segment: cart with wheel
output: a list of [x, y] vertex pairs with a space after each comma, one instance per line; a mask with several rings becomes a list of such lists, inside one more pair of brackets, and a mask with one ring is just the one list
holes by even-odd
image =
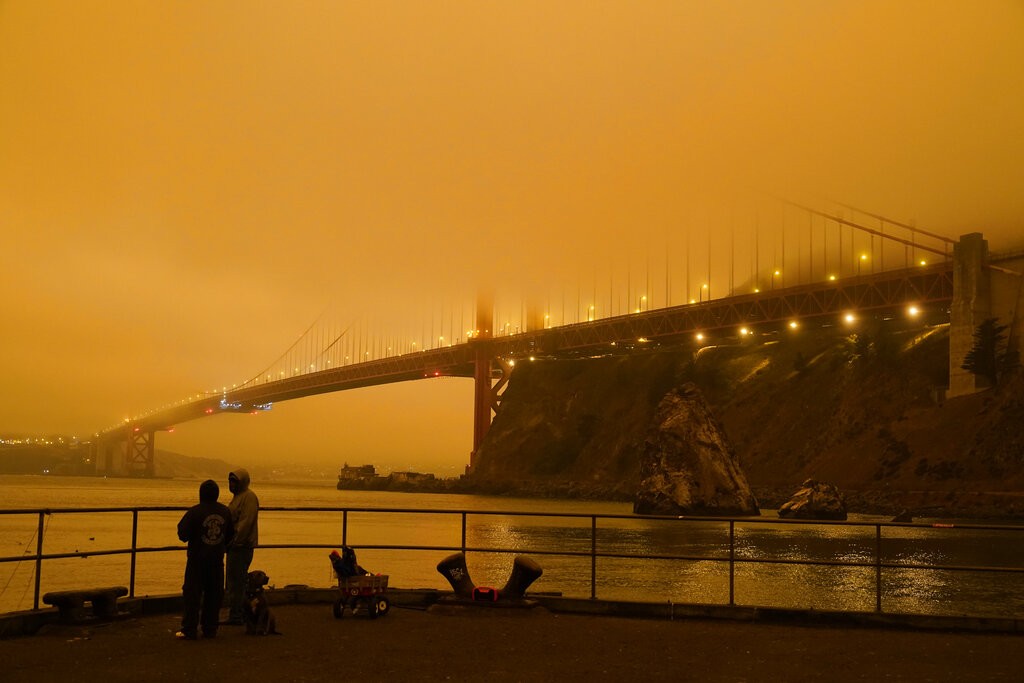
[[386, 615], [390, 608], [390, 602], [386, 594], [389, 577], [385, 575], [363, 575], [338, 578], [339, 596], [333, 604], [333, 614], [335, 618], [340, 619], [345, 615], [346, 609], [351, 615], [362, 614], [372, 619]]

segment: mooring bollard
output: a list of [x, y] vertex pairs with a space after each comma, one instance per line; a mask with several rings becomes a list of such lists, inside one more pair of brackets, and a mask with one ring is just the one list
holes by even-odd
[[437, 570], [448, 580], [457, 596], [463, 598], [472, 599], [475, 586], [469, 575], [464, 553], [459, 552], [449, 556], [438, 563]]
[[526, 589], [538, 578], [542, 575], [543, 571], [539, 564], [526, 556], [515, 556], [512, 569], [507, 583], [499, 592], [500, 597], [504, 599], [514, 599], [519, 600], [523, 599]]

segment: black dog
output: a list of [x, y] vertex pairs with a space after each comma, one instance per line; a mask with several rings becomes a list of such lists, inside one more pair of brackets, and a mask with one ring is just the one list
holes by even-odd
[[270, 609], [263, 587], [269, 583], [269, 578], [263, 571], [256, 570], [248, 572], [246, 584], [246, 602], [244, 616], [244, 620], [246, 627], [246, 633], [252, 635], [280, 635], [276, 628], [276, 620]]

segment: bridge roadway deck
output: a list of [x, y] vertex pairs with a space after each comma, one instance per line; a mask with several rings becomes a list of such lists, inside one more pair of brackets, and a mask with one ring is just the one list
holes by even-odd
[[456, 345], [366, 361], [246, 386], [145, 415], [99, 436], [128, 438], [132, 433], [166, 429], [176, 424], [214, 414], [249, 411], [259, 406], [318, 394], [442, 376], [473, 377], [477, 356], [513, 358], [607, 350], [611, 343], [635, 343], [640, 339], [674, 344], [691, 338], [694, 331], [714, 332], [746, 325], [775, 324], [796, 318], [810, 320], [851, 310], [863, 312], [890, 310], [908, 303], [946, 305], [953, 297], [953, 271], [950, 263], [939, 263], [930, 266], [882, 272], [839, 280], [727, 297], [694, 304], [681, 305], [473, 341]]
[[620, 609], [619, 616], [559, 611], [542, 607], [530, 610], [474, 606], [433, 608], [396, 601], [389, 614], [375, 620], [348, 616], [336, 621], [327, 603], [286, 603], [273, 607], [282, 636], [246, 636], [242, 627], [222, 626], [216, 638], [185, 642], [174, 639], [180, 616], [172, 611], [83, 626], [49, 624], [35, 635], [0, 640], [0, 680], [10, 683], [63, 680], [88, 681], [479, 681], [823, 681], [1020, 681], [1024, 660], [1022, 634], [870, 627], [820, 618], [796, 622], [695, 618], [661, 619], [641, 618]]

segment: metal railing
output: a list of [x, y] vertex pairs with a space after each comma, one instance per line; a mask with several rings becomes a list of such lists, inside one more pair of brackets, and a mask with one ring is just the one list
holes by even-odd
[[[994, 573], [1018, 576], [1024, 573], [1024, 566], [981, 566], [965, 564], [943, 564], [886, 560], [883, 553], [884, 531], [899, 528], [938, 530], [944, 534], [990, 532], [1006, 536], [1007, 542], [1019, 547], [1024, 526], [985, 524], [935, 524], [851, 521], [791, 520], [762, 518], [692, 517], [673, 517], [640, 515], [390, 508], [322, 507], [263, 507], [261, 513], [341, 513], [340, 537], [328, 543], [260, 543], [259, 550], [332, 549], [348, 544], [351, 513], [370, 513], [374, 515], [424, 515], [453, 517], [459, 519], [461, 539], [458, 545], [388, 544], [359, 544], [352, 547], [361, 551], [523, 554], [589, 559], [590, 570], [589, 585], [591, 599], [598, 598], [599, 560], [610, 559], [642, 561], [705, 562], [725, 564], [728, 568], [728, 606], [736, 605], [736, 573], [739, 565], [767, 566], [780, 565], [856, 568], [866, 568], [874, 571], [874, 610], [882, 613], [885, 590], [884, 570], [940, 571]], [[145, 512], [183, 512], [187, 507], [154, 507], [77, 508], [0, 510], [0, 516], [36, 515], [35, 553], [0, 558], [0, 564], [34, 562], [33, 609], [39, 609], [43, 571], [46, 562], [68, 558], [119, 555], [130, 555], [128, 583], [129, 597], [135, 597], [137, 561], [140, 554], [184, 551], [185, 545], [159, 546], [139, 546], [139, 514]], [[838, 526], [874, 529], [871, 559], [835, 559], [753, 556], [738, 553], [737, 526], [752, 527], [757, 525], [833, 527]], [[599, 531], [611, 528], [608, 523], [624, 523], [719, 525], [727, 532], [727, 539], [716, 552], [691, 554], [612, 551], [599, 550]], [[468, 543], [468, 521], [469, 517], [542, 518], [564, 518], [589, 523], [589, 550], [574, 550], [564, 547], [526, 547], [515, 545], [474, 546]], [[102, 513], [131, 513], [131, 547], [80, 552], [45, 552], [46, 519], [56, 515], [80, 515]]]

